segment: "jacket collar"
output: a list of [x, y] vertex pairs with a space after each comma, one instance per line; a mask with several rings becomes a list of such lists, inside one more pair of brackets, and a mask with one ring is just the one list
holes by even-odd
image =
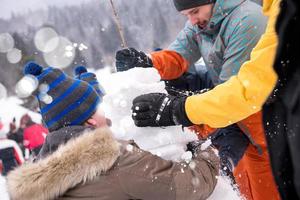
[[63, 194], [69, 189], [74, 187], [80, 183], [83, 183], [91, 180], [100, 174], [109, 170], [120, 155], [120, 145], [113, 137], [111, 131], [107, 128], [101, 128], [84, 134], [76, 138], [71, 140], [49, 156], [35, 163], [31, 163], [23, 165], [9, 173], [7, 177], [7, 183], [8, 191], [12, 199], [37, 200], [54, 199]]
[[206, 28], [204, 29], [197, 28], [199, 31], [211, 34], [213, 34], [219, 31], [221, 25], [223, 20], [236, 8], [244, 2], [247, 0], [231, 0], [227, 1], [223, 0], [217, 0], [213, 8], [213, 13], [211, 18]]
[[68, 126], [49, 133], [47, 136], [46, 142], [44, 145], [50, 148], [48, 149], [46, 149], [42, 148], [37, 158], [37, 159], [41, 159], [45, 157], [49, 154], [54, 151], [62, 144], [63, 144], [67, 143], [70, 139], [78, 137], [86, 132], [94, 130], [94, 128], [93, 127], [81, 126]]

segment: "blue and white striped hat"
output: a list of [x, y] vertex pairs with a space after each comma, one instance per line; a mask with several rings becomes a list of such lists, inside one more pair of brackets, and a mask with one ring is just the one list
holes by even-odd
[[[43, 120], [49, 131], [54, 131], [66, 126], [81, 125], [95, 113], [98, 105], [101, 101], [101, 98], [94, 89], [93, 86], [84, 81], [78, 79], [74, 79], [65, 74], [64, 72], [57, 68], [49, 67], [44, 69], [34, 62], [30, 62], [25, 65], [24, 70], [24, 75], [32, 75], [36, 77], [39, 83], [39, 86], [46, 86], [47, 90], [36, 90], [35, 94], [38, 98], [40, 110]], [[52, 99], [49, 103], [42, 100], [45, 95], [46, 95]]]

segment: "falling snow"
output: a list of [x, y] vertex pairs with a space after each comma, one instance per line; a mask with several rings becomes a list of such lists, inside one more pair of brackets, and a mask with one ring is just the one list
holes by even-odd
[[[136, 68], [125, 72], [113, 74], [109, 74], [107, 70], [98, 71], [97, 75], [107, 94], [104, 98], [99, 110], [104, 110], [107, 117], [111, 119], [113, 123], [111, 128], [114, 133], [116, 138], [129, 140], [132, 139], [143, 149], [163, 158], [176, 161], [187, 161], [182, 166], [181, 173], [185, 173], [185, 168], [189, 167], [194, 170], [197, 167], [195, 162], [192, 161], [192, 156], [191, 152], [186, 152], [186, 144], [197, 139], [197, 136], [189, 130], [182, 130], [181, 126], [165, 127], [152, 127], [140, 128], [135, 126], [131, 117], [131, 110], [132, 100], [137, 96], [145, 93], [156, 92], [166, 92], [164, 89], [164, 83], [160, 81], [160, 77], [155, 69], [140, 69]], [[231, 184], [227, 177], [217, 176], [218, 181], [217, 185], [209, 200], [217, 200], [222, 199], [227, 200], [237, 200], [241, 199]], [[24, 76], [18, 83], [16, 87], [19, 96], [25, 96], [30, 94], [37, 89], [47, 97], [45, 101], [47, 102], [49, 85], [42, 85], [38, 87], [36, 79], [31, 76]], [[14, 102], [17, 100], [8, 99], [4, 101], [0, 101], [2, 109], [0, 114], [10, 113], [5, 115], [4, 121], [8, 131], [8, 125], [12, 118], [16, 116], [18, 121], [21, 115], [29, 111], [21, 107]], [[41, 119], [39, 114], [30, 114], [36, 122]], [[195, 185], [199, 184], [198, 178], [192, 178], [191, 183]], [[212, 142], [208, 141], [201, 147], [206, 149]], [[133, 145], [127, 145], [126, 150], [133, 151]], [[153, 182], [159, 178], [153, 177]], [[148, 170], [148, 166], [146, 166], [144, 171]], [[0, 189], [4, 190], [1, 186]]]
[[[132, 101], [136, 96], [147, 93], [156, 92], [161, 92], [165, 93], [164, 87], [164, 83], [160, 81], [160, 76], [156, 70], [152, 68], [143, 69], [139, 68], [135, 68], [128, 71], [112, 74], [108, 74], [106, 69], [97, 71], [97, 76], [107, 93], [104, 98], [103, 103], [100, 107], [105, 111], [106, 116], [112, 120], [112, 130], [117, 138], [128, 140], [133, 139], [139, 147], [165, 159], [177, 161], [186, 161], [185, 167], [184, 165], [180, 172], [185, 173], [183, 168], [188, 167], [195, 169], [197, 164], [191, 160], [192, 156], [191, 152], [186, 152], [186, 144], [197, 139], [197, 135], [186, 129], [183, 131], [181, 126], [163, 127], [152, 127], [140, 128], [135, 126], [131, 117], [132, 113], [131, 107], [132, 105]], [[226, 177], [217, 177], [218, 181], [217, 185], [209, 200], [217, 200], [221, 199], [226, 200], [237, 200], [241, 199], [238, 194], [231, 185], [230, 180]], [[202, 149], [206, 149], [211, 143], [210, 139], [200, 146]], [[199, 180], [194, 180], [191, 180], [193, 184], [197, 184]], [[136, 107], [133, 109], [137, 110], [140, 108]], [[147, 167], [143, 170], [147, 171]]]

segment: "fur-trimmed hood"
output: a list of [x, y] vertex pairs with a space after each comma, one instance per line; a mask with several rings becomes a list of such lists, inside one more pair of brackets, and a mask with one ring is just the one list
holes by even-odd
[[10, 172], [7, 178], [8, 191], [12, 200], [43, 200], [54, 199], [63, 194], [69, 189], [77, 185], [77, 184], [92, 180], [94, 178], [98, 175], [109, 170], [120, 155], [120, 144], [113, 137], [111, 131], [107, 128], [101, 128], [81, 135], [81, 136], [71, 140], [56, 151], [51, 155], [35, 163], [28, 163]]

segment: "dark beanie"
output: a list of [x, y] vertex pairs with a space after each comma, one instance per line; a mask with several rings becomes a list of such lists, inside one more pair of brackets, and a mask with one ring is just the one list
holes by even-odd
[[92, 85], [95, 90], [101, 98], [105, 95], [105, 92], [103, 88], [98, 81], [97, 77], [94, 73], [90, 72], [87, 71], [86, 67], [82, 66], [77, 66], [74, 71], [75, 77], [77, 79], [85, 81], [91, 85]]
[[[39, 84], [39, 89], [35, 91], [39, 104], [40, 110], [43, 120], [49, 131], [54, 131], [66, 126], [81, 125], [95, 113], [101, 98], [91, 85], [84, 81], [78, 79], [74, 79], [65, 74], [64, 72], [57, 68], [49, 67], [44, 69], [34, 62], [30, 62], [25, 65], [24, 70], [24, 75], [31, 75], [35, 76]], [[49, 98], [46, 102], [45, 100], [45, 96]]]
[[217, 0], [173, 0], [175, 6], [178, 11], [180, 11], [192, 8], [199, 6], [200, 6], [208, 4], [213, 3]]

